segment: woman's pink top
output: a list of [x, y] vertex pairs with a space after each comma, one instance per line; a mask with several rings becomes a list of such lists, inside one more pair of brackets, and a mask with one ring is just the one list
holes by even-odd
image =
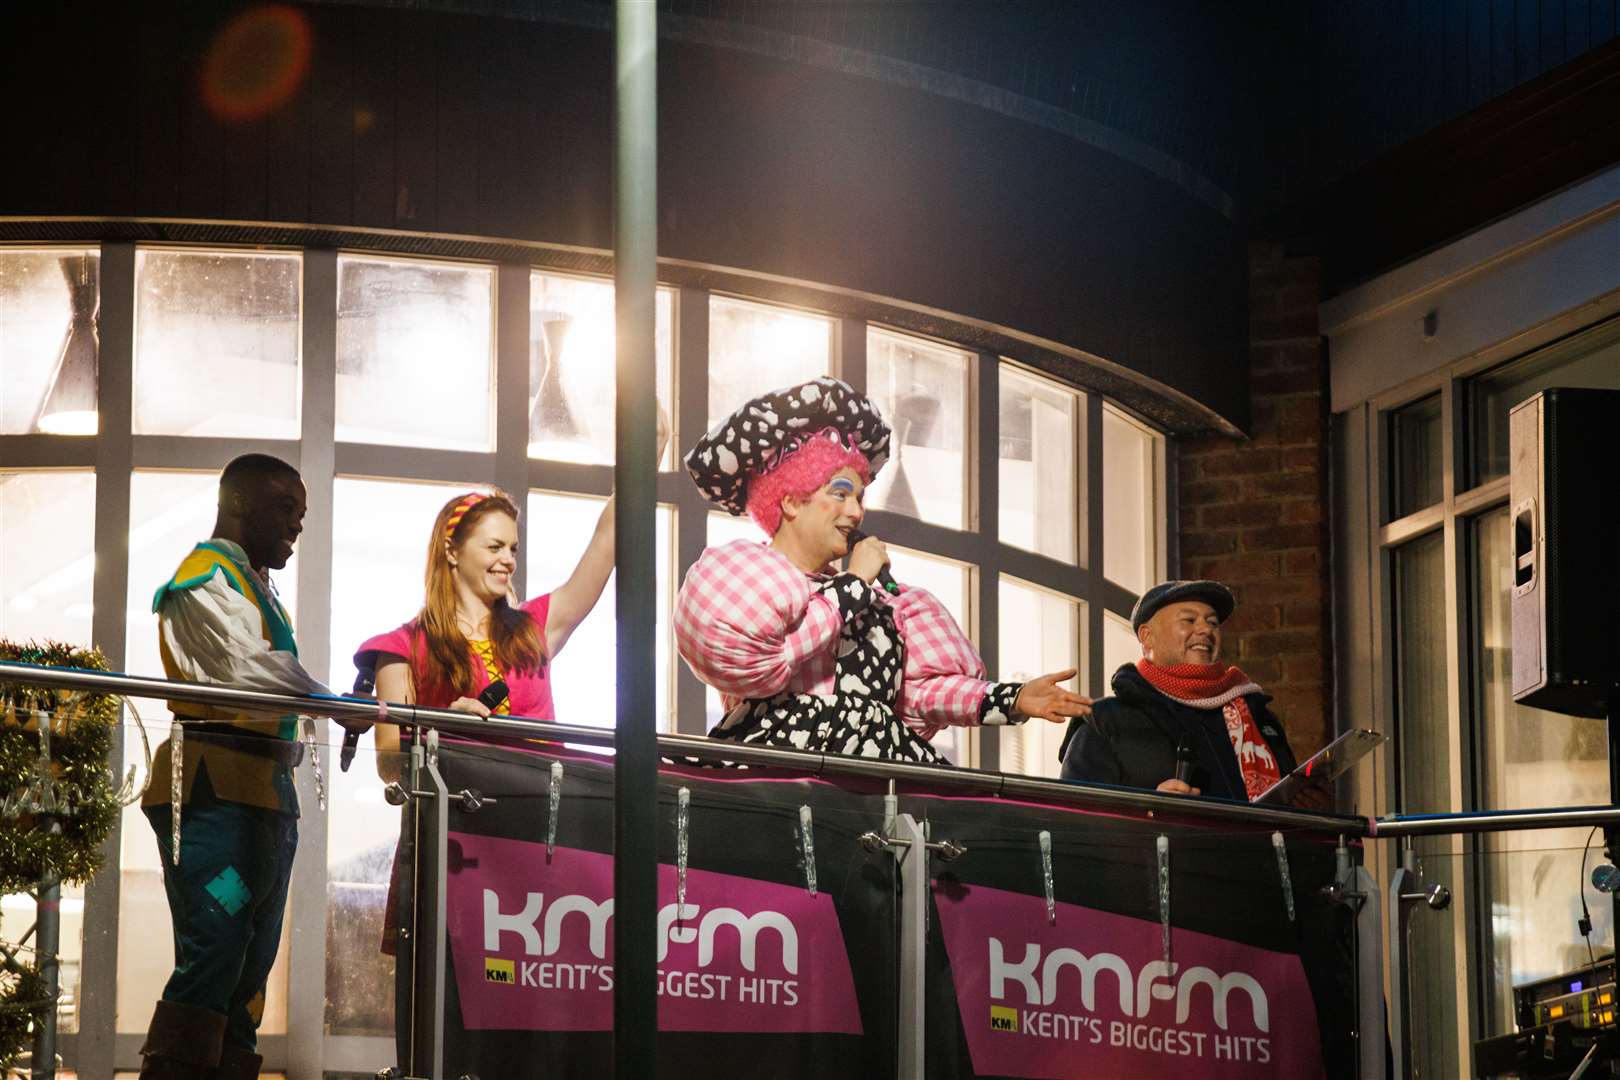
[[[425, 655], [425, 644], [415, 619], [391, 631], [368, 639], [356, 652], [354, 661], [357, 668], [375, 668], [387, 657], [396, 657], [412, 664], [413, 682], [418, 704], [444, 709], [460, 696], [476, 697], [491, 681], [482, 661], [474, 653], [471, 667], [474, 685], [464, 693], [456, 693], [445, 687], [429, 687], [411, 657]], [[526, 672], [505, 672], [505, 680], [508, 686], [510, 712], [514, 716], [545, 720], [555, 720], [549, 677], [550, 662], [540, 668]], [[543, 638], [549, 609], [549, 593], [523, 603], [520, 608], [535, 619]]]

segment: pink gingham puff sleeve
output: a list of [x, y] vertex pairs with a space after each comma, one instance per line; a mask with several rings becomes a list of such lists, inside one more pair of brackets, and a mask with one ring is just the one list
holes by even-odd
[[784, 691], [827, 695], [834, 692], [838, 640], [844, 621], [873, 602], [890, 604], [906, 656], [896, 711], [925, 739], [947, 726], [1021, 722], [1011, 709], [1022, 683], [989, 683], [977, 652], [939, 600], [922, 588], [903, 587], [901, 596], [892, 599], [850, 574], [837, 574], [828, 587], [821, 587], [778, 552], [759, 542], [736, 541], [707, 550], [689, 572], [678, 595], [674, 617], [677, 649], [696, 675], [721, 693], [727, 712], [741, 701], [768, 698]]
[[1026, 719], [1012, 710], [1022, 683], [997, 683], [986, 680], [984, 663], [971, 642], [940, 601], [925, 589], [901, 585], [901, 595], [889, 601], [899, 635], [904, 643], [905, 663], [896, 711], [921, 738], [930, 739], [946, 726], [999, 725], [1019, 723]]
[[678, 595], [673, 619], [678, 651], [697, 677], [720, 692], [729, 711], [738, 701], [771, 697], [783, 691], [831, 694], [837, 642], [845, 617], [838, 598], [816, 593], [811, 580], [781, 554], [762, 543], [740, 540], [706, 550], [688, 572]]

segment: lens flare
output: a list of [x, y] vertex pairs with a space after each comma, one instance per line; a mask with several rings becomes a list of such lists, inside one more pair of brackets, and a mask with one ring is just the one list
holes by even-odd
[[246, 121], [263, 117], [283, 105], [297, 90], [308, 71], [311, 52], [311, 32], [305, 14], [284, 5], [274, 4], [251, 8], [228, 23], [210, 45], [202, 67], [201, 92], [204, 103], [215, 116], [228, 121]]

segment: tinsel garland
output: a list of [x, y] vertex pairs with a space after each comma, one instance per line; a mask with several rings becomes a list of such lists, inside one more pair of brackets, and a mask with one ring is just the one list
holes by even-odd
[[[52, 873], [66, 883], [83, 883], [100, 867], [102, 842], [110, 833], [122, 808], [109, 759], [118, 718], [118, 702], [113, 696], [65, 691], [0, 681], [0, 815], [7, 819], [0, 823], [0, 893], [24, 892]], [[108, 670], [101, 653], [54, 643], [20, 645], [0, 638], [0, 660], [59, 667]], [[59, 813], [60, 833], [42, 827], [39, 800], [27, 798], [30, 794], [54, 797]], [[49, 776], [39, 777], [41, 740], [36, 717], [40, 711], [50, 718]]]
[[[112, 697], [0, 681], [0, 894], [32, 891], [49, 877], [69, 884], [86, 882], [100, 866], [102, 844], [116, 823], [129, 783], [120, 788], [109, 762], [119, 715], [117, 698]], [[34, 1025], [43, 1022], [55, 1003], [49, 999], [39, 967], [19, 953], [0, 965], [0, 1070], [8, 1069], [30, 1043]], [[101, 653], [54, 643], [20, 645], [0, 638], [0, 660], [56, 667], [108, 670]]]
[[0, 969], [0, 1074], [8, 1075], [23, 1051], [31, 1045], [34, 1024], [41, 1020], [52, 1003], [47, 997], [44, 979], [34, 965], [24, 965], [19, 959], [17, 971]]

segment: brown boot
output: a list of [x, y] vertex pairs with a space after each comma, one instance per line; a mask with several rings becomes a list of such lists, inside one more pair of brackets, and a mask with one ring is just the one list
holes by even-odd
[[262, 1056], [251, 1053], [238, 1047], [226, 1045], [222, 1049], [216, 1069], [208, 1075], [210, 1080], [258, 1080], [263, 1060]]
[[144, 1058], [139, 1080], [206, 1080], [219, 1061], [226, 1022], [226, 1015], [195, 1006], [160, 1000], [141, 1050]]

